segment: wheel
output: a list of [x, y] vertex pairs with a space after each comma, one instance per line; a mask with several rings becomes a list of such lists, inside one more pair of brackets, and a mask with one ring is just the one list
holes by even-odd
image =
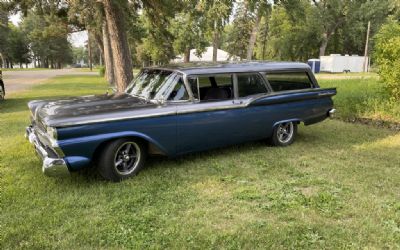
[[293, 122], [284, 122], [286, 123], [281, 123], [275, 126], [272, 136], [270, 140], [271, 144], [274, 146], [287, 146], [293, 143], [294, 140], [297, 132], [297, 123]]
[[4, 100], [5, 96], [5, 90], [3, 82], [0, 81], [0, 101], [3, 100]]
[[119, 139], [109, 143], [100, 151], [100, 155], [97, 162], [97, 167], [100, 174], [105, 179], [117, 182], [130, 177], [136, 175], [144, 165], [147, 154], [143, 142], [135, 139]]

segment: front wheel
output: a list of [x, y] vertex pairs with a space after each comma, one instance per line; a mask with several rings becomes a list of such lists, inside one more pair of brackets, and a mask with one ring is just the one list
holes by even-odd
[[146, 149], [143, 142], [135, 139], [118, 139], [107, 144], [100, 153], [97, 163], [98, 170], [101, 176], [106, 179], [117, 182], [130, 177], [136, 175], [144, 165], [146, 156]]
[[281, 123], [275, 126], [272, 136], [270, 140], [271, 144], [274, 146], [287, 146], [293, 143], [294, 140], [297, 133], [297, 123], [293, 122], [284, 122], [286, 123]]

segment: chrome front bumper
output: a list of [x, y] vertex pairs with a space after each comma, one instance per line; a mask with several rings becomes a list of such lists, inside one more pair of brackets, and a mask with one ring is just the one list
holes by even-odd
[[25, 136], [29, 141], [32, 145], [33, 144], [37, 154], [43, 161], [42, 170], [45, 175], [50, 176], [60, 176], [69, 174], [69, 172], [67, 164], [63, 158], [54, 157], [49, 155], [49, 153], [39, 140], [35, 133], [34, 134], [34, 130], [35, 129], [30, 126], [26, 128], [26, 132]]

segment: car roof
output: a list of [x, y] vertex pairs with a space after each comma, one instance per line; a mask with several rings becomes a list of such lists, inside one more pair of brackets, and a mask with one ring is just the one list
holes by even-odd
[[271, 71], [286, 70], [301, 70], [303, 71], [310, 68], [308, 64], [297, 62], [284, 62], [262, 61], [249, 61], [245, 62], [201, 62], [183, 63], [171, 64], [162, 66], [154, 67], [147, 67], [147, 69], [158, 69], [178, 71], [190, 75], [204, 74], [227, 73], [232, 73], [255, 72]]

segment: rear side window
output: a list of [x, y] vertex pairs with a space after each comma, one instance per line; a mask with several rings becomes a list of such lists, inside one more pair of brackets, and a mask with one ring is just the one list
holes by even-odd
[[273, 90], [274, 91], [280, 91], [295, 90], [311, 88], [313, 87], [313, 85], [306, 72], [282, 72], [278, 73], [267, 73], [266, 76], [269, 83]]
[[239, 74], [237, 75], [238, 83], [238, 89], [239, 97], [244, 97], [257, 94], [264, 94], [268, 91], [261, 76], [257, 74]]
[[195, 99], [199, 99], [201, 101], [211, 101], [228, 100], [233, 98], [233, 79], [232, 75], [221, 74], [221, 75], [202, 76], [194, 77], [189, 77], [189, 82], [193, 94]]

